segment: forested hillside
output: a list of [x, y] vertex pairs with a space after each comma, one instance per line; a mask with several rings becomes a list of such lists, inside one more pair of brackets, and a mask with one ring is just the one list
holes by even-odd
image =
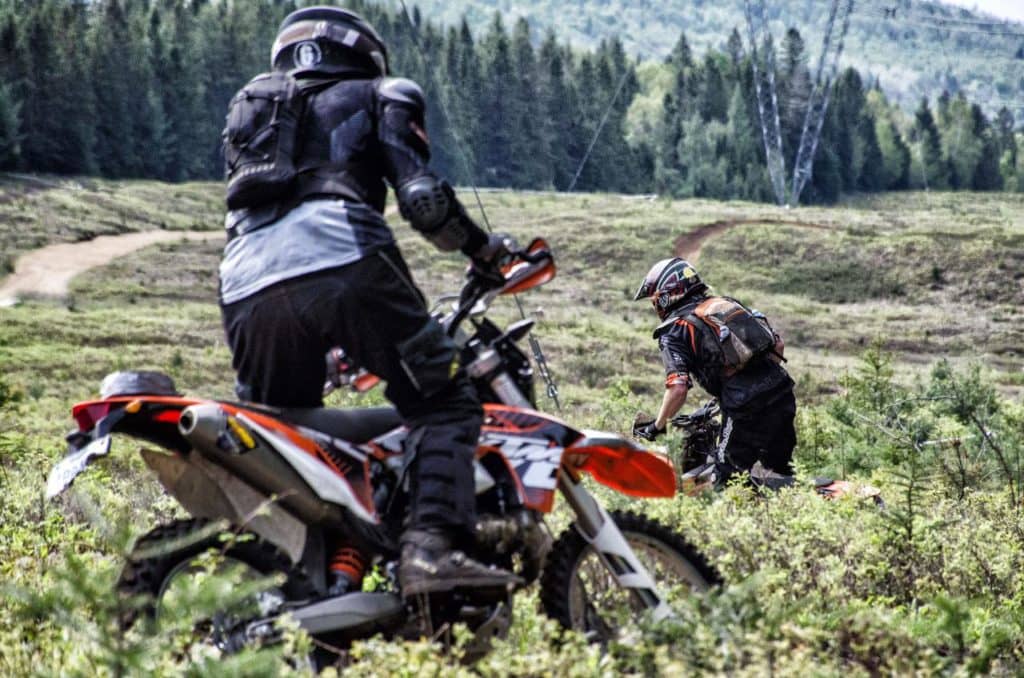
[[[394, 72], [423, 83], [430, 101], [428, 120], [437, 168], [457, 182], [503, 187], [610, 191], [763, 200], [770, 198], [750, 67], [738, 33], [722, 29], [720, 50], [692, 51], [689, 39], [706, 41], [709, 33], [697, 29], [677, 36], [667, 62], [636, 63], [618, 39], [608, 39], [587, 52], [561, 42], [550, 32], [542, 35], [526, 21], [492, 16], [485, 28], [473, 30], [466, 21], [444, 31], [416, 10], [413, 18], [361, 1], [346, 3], [367, 15], [392, 47]], [[232, 3], [203, 0], [0, 0], [0, 169], [178, 180], [221, 176], [219, 141], [227, 100], [252, 75], [265, 68], [276, 25], [296, 3], [265, 0]], [[1024, 179], [1012, 112], [1005, 107], [992, 117], [962, 93], [921, 100], [912, 116], [892, 104], [869, 74], [847, 69], [836, 82], [806, 201], [830, 202], [845, 192], [914, 189], [1020, 190]], [[792, 166], [811, 89], [810, 47], [795, 28], [779, 41], [777, 64], [785, 152]], [[578, 16], [591, 15], [601, 4], [581, 6]]]
[[[909, 111], [924, 97], [933, 98], [944, 90], [962, 91], [992, 114], [1004, 105], [1014, 107], [1019, 119], [1024, 113], [1024, 24], [998, 21], [992, 17], [939, 3], [916, 0], [856, 0], [843, 62], [859, 69], [868, 80], [879, 79], [886, 94]], [[731, 30], [738, 27], [745, 38], [744, 0], [417, 0], [424, 16], [456, 26], [464, 15], [474, 29], [483, 30], [497, 10], [511, 18], [526, 17], [541, 32], [552, 28], [560, 38], [575, 45], [592, 47], [609, 38], [620, 37], [629, 53], [656, 60], [667, 56], [681, 31], [686, 31], [699, 54], [712, 47], [722, 49]], [[817, 55], [831, 2], [816, 0], [764, 0], [774, 34], [780, 38], [788, 28], [798, 28]]]

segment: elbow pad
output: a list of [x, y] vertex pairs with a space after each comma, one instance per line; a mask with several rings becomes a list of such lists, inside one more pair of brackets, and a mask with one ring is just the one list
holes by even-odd
[[470, 256], [488, 241], [486, 235], [466, 214], [449, 184], [429, 174], [423, 174], [400, 185], [396, 191], [401, 215], [417, 230], [442, 251], [460, 250]]

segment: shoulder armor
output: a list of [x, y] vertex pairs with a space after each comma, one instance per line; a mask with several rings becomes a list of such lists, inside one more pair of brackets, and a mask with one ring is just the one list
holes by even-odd
[[676, 327], [687, 325], [693, 327], [694, 323], [697, 319], [691, 315], [675, 315], [668, 318], [655, 328], [653, 333], [653, 337], [660, 340], [662, 336], [666, 335]]
[[381, 99], [390, 102], [412, 105], [420, 109], [425, 109], [425, 96], [420, 86], [410, 79], [387, 77], [381, 79], [378, 84], [377, 89]]
[[652, 336], [656, 339], [658, 339], [673, 325], [674, 325], [677, 319], [676, 317], [669, 317], [657, 326], [654, 331]]
[[656, 340], [674, 326], [678, 324], [678, 321], [683, 320], [691, 324], [693, 320], [697, 320], [693, 316], [693, 312], [700, 303], [688, 303], [672, 312], [666, 319], [655, 328], [653, 335]]

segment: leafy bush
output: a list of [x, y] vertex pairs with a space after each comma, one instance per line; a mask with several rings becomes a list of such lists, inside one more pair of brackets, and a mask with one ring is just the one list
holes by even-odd
[[10, 404], [16, 403], [22, 399], [23, 395], [20, 389], [8, 383], [4, 376], [0, 374], [0, 409]]

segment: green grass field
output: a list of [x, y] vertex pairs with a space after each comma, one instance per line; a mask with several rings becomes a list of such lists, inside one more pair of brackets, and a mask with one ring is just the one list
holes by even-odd
[[[630, 301], [647, 268], [696, 233], [706, 233], [695, 264], [707, 283], [764, 311], [784, 335], [801, 406], [798, 462], [804, 474], [845, 473], [880, 486], [892, 507], [882, 512], [853, 501], [826, 504], [804, 489], [757, 501], [736, 487], [713, 499], [638, 503], [604, 494], [610, 505], [651, 512], [701, 546], [729, 584], [704, 600], [678, 600], [683, 619], [678, 626], [631, 633], [605, 653], [573, 637], [554, 644], [530, 597], [522, 596], [512, 637], [475, 669], [486, 675], [568, 675], [718, 673], [802, 675], [1024, 671], [1024, 520], [1019, 492], [1024, 413], [1024, 195], [900, 194], [853, 200], [838, 208], [786, 210], [758, 204], [651, 200], [623, 196], [487, 193], [481, 194], [491, 225], [524, 241], [544, 235], [556, 253], [560, 274], [551, 284], [520, 297], [526, 311], [541, 318], [536, 331], [561, 390], [564, 418], [578, 426], [627, 431], [635, 411], [656, 409], [663, 379], [651, 331], [657, 320], [649, 305]], [[53, 506], [41, 501], [45, 474], [62, 452], [71, 403], [94, 396], [103, 375], [123, 368], [167, 371], [185, 393], [230, 398], [233, 377], [215, 306], [219, 244], [215, 242], [160, 244], [78, 277], [67, 300], [34, 300], [0, 311], [0, 583], [0, 674], [180, 673], [189, 664], [198, 675], [248, 668], [271, 675], [299, 669], [264, 655], [236, 665], [173, 652], [159, 637], [114, 642], [107, 594], [125, 538], [177, 513], [125, 439]], [[219, 186], [0, 176], [0, 265], [10, 270], [14, 256], [39, 246], [137, 230], [219, 229]], [[426, 645], [371, 642], [361, 647], [361, 672], [378, 675], [447, 674], [457, 669]], [[431, 297], [459, 289], [464, 261], [441, 254], [393, 218], [397, 235], [419, 283]], [[333, 396], [335, 407], [380, 402], [376, 392], [361, 401], [346, 394]], [[999, 435], [988, 445], [966, 414], [974, 414]], [[494, 312], [507, 320], [517, 315], [511, 300], [502, 300]]]

